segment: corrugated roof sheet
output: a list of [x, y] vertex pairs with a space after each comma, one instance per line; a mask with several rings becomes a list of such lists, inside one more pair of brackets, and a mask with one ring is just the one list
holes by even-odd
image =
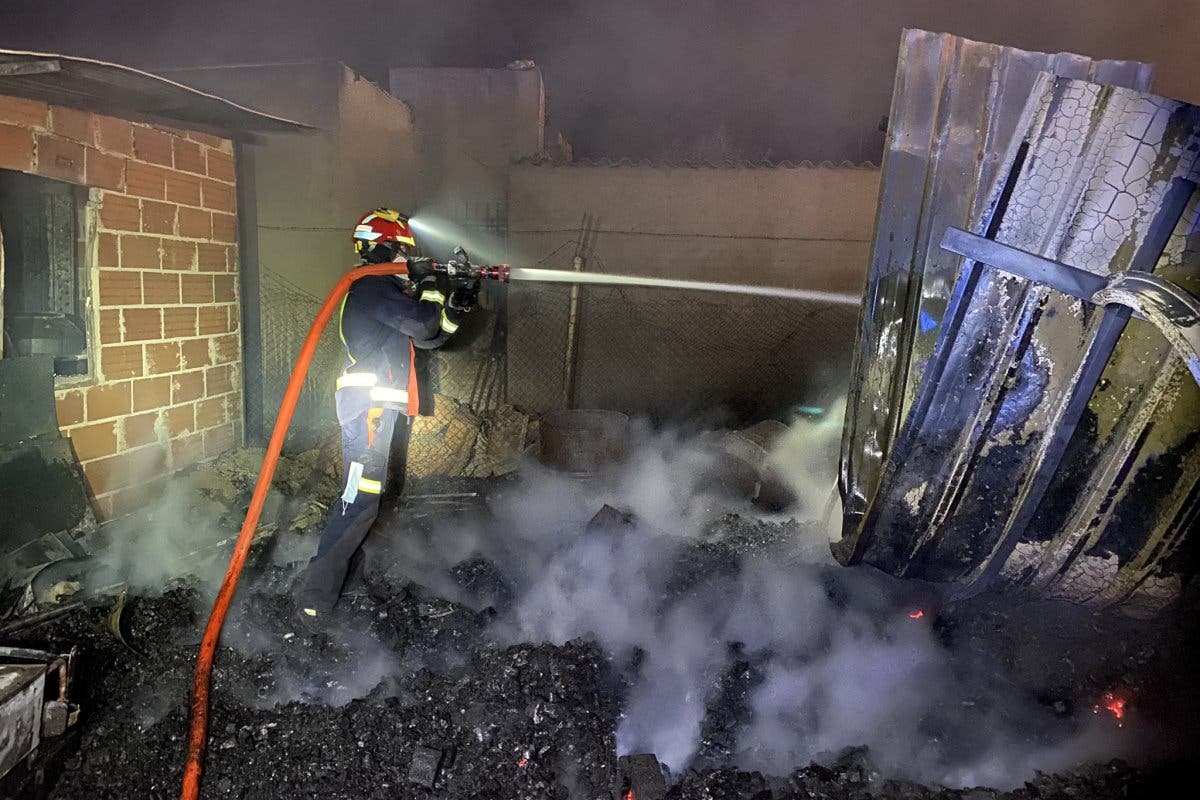
[[307, 131], [310, 126], [242, 106], [229, 100], [135, 68], [94, 59], [57, 54], [0, 49], [0, 93], [98, 113], [151, 122], [163, 123], [230, 136], [255, 132]]

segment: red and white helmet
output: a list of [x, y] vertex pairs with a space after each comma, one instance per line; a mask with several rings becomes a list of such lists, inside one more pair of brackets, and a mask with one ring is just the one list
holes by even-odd
[[378, 208], [361, 217], [353, 230], [352, 237], [356, 252], [364, 257], [380, 243], [394, 243], [385, 249], [398, 251], [400, 246], [410, 248], [415, 246], [415, 241], [408, 223], [408, 217], [392, 209]]

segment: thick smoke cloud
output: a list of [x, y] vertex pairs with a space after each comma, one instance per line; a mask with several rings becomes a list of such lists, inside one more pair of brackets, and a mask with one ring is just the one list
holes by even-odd
[[[1100, 717], [1062, 718], [1013, 686], [994, 662], [948, 648], [935, 636], [930, 615], [909, 616], [930, 600], [911, 587], [865, 572], [831, 565], [821, 516], [834, 473], [834, 430], [820, 423], [800, 422], [781, 443], [774, 461], [797, 466], [798, 516], [814, 523], [795, 526], [793, 538], [696, 575], [685, 566], [707, 536], [707, 524], [724, 512], [732, 502], [710, 480], [717, 466], [713, 439], [641, 431], [644, 443], [623, 467], [600, 481], [584, 483], [528, 464], [515, 488], [492, 501], [491, 522], [440, 529], [430, 539], [409, 538], [397, 563], [410, 578], [467, 603], [501, 605], [493, 633], [500, 644], [534, 640], [561, 643], [580, 636], [594, 636], [611, 655], [628, 686], [618, 740], [620, 752], [654, 752], [676, 772], [693, 764], [704, 745], [706, 708], [723, 673], [744, 662], [760, 675], [749, 696], [751, 720], [738, 731], [732, 761], [742, 767], [779, 775], [850, 746], [867, 745], [884, 774], [953, 786], [989, 785], [1008, 788], [1031, 778], [1036, 770], [1061, 770], [1082, 761], [1116, 756], [1120, 751], [1112, 724]], [[477, 552], [496, 562], [513, 589], [514, 599], [466, 597], [444, 569]], [[638, 524], [587, 531], [584, 524], [605, 503], [634, 511]]]

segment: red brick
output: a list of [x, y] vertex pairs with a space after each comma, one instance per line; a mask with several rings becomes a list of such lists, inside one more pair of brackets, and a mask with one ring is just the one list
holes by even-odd
[[157, 237], [121, 235], [121, 268], [140, 268], [159, 269], [161, 264], [160, 241]]
[[203, 434], [194, 434], [175, 439], [171, 444], [172, 467], [177, 470], [194, 464], [204, 459]]
[[162, 338], [162, 311], [157, 308], [126, 308], [122, 311], [123, 319], [123, 333], [125, 342], [157, 340]]
[[206, 396], [210, 397], [225, 394], [233, 390], [231, 377], [232, 373], [231, 366], [227, 364], [223, 366], [213, 367], [206, 371]]
[[85, 178], [85, 148], [81, 144], [48, 134], [39, 134], [36, 138], [37, 162], [36, 170], [38, 175], [83, 185]]
[[218, 180], [230, 183], [235, 182], [235, 171], [234, 160], [232, 156], [219, 151], [210, 149], [208, 153], [208, 175]]
[[207, 208], [233, 213], [236, 209], [233, 186], [210, 179], [205, 179], [202, 184], [202, 205]]
[[135, 126], [133, 133], [134, 143], [134, 155], [137, 160], [169, 167], [173, 166], [173, 155], [172, 136], [156, 129], [142, 126]]
[[138, 271], [122, 270], [99, 270], [99, 303], [104, 306], [139, 305], [142, 301], [141, 275]]
[[146, 361], [148, 368], [148, 374], [155, 375], [176, 372], [180, 370], [180, 348], [178, 343], [174, 342], [146, 344]]
[[205, 210], [181, 206], [178, 212], [178, 234], [182, 237], [201, 239], [214, 238], [213, 214]]
[[0, 168], [24, 171], [28, 172], [33, 170], [34, 160], [34, 134], [27, 129], [7, 124], [0, 124]]
[[156, 423], [159, 416], [157, 412], [153, 412], [124, 418], [123, 422], [124, 438], [124, 447], [129, 448], [135, 448], [144, 446], [158, 441], [156, 430]]
[[180, 291], [179, 276], [175, 274], [169, 274], [146, 272], [142, 274], [142, 280], [144, 303], [158, 305], [173, 305], [180, 303]]
[[84, 463], [83, 469], [94, 494], [98, 496], [129, 486], [131, 482], [129, 458], [124, 454]]
[[115, 268], [119, 267], [119, 249], [117, 235], [110, 233], [100, 233], [98, 236], [97, 255], [97, 262], [96, 266], [102, 268]]
[[227, 141], [218, 137], [211, 135], [193, 131], [188, 131], [187, 136], [189, 139], [206, 145], [210, 147], [219, 148]]
[[205, 174], [206, 166], [203, 150], [200, 144], [176, 137], [173, 142], [174, 150], [174, 163], [175, 169], [192, 173]]
[[79, 461], [86, 461], [116, 454], [118, 447], [118, 443], [116, 431], [116, 422], [110, 421], [74, 428], [68, 433]]
[[107, 346], [101, 348], [101, 371], [106, 379], [137, 377], [143, 375], [142, 350], [141, 345], [130, 345], [128, 346]]
[[194, 267], [196, 258], [196, 243], [176, 240], [163, 240], [163, 268], [171, 270], [190, 270]]
[[127, 121], [101, 115], [93, 115], [93, 123], [96, 146], [105, 151], [127, 156], [133, 155], [133, 125]]
[[210, 339], [204, 338], [200, 339], [192, 339], [181, 343], [183, 369], [194, 369], [200, 367], [207, 366], [211, 363], [210, 348]]
[[207, 304], [214, 301], [214, 276], [206, 274], [186, 274], [181, 276], [182, 284], [182, 302], [187, 303]]
[[226, 406], [224, 397], [215, 397], [199, 401], [196, 405], [196, 427], [201, 430], [226, 423]]
[[87, 389], [87, 410], [88, 420], [93, 421], [128, 414], [131, 409], [131, 385], [129, 381], [122, 381], [113, 383], [94, 386]]
[[175, 219], [177, 207], [173, 204], [148, 200], [143, 200], [142, 205], [142, 228], [143, 232], [167, 235], [174, 235], [175, 229]]
[[161, 445], [157, 444], [129, 451], [126, 455], [129, 460], [129, 467], [132, 480], [136, 483], [141, 483], [162, 475], [168, 472], [168, 448], [165, 444]]
[[197, 335], [197, 309], [193, 307], [163, 308], [163, 318], [164, 338], [182, 338], [193, 337]]
[[170, 405], [171, 399], [171, 378], [167, 375], [136, 380], [132, 381], [132, 403], [133, 411], [142, 411], [159, 408]]
[[237, 443], [235, 437], [233, 424], [229, 423], [213, 429], [204, 431], [204, 440], [206, 457], [214, 457], [234, 447]]
[[201, 336], [228, 332], [228, 316], [225, 306], [201, 306], [198, 310], [198, 332]]
[[135, 161], [128, 161], [126, 167], [126, 192], [131, 195], [161, 200], [166, 199], [166, 184], [169, 171], [161, 167], [145, 164]]
[[97, 520], [101, 522], [107, 522], [115, 519], [112, 510], [112, 500], [113, 494], [94, 497], [93, 507]]
[[171, 172], [166, 175], [166, 198], [172, 202], [192, 206], [201, 206], [201, 188], [203, 179], [186, 173]]
[[168, 477], [160, 477], [115, 492], [107, 498], [111, 508], [109, 519], [115, 519], [142, 511], [148, 507], [161, 500], [169, 482]]
[[235, 243], [237, 239], [236, 215], [212, 212], [212, 239], [217, 242]]
[[100, 311], [99, 331], [101, 344], [119, 344], [122, 340], [120, 311], [113, 309], [105, 309]]
[[240, 307], [236, 305], [231, 305], [227, 307], [228, 315], [228, 328], [230, 332], [237, 332], [240, 325]]
[[221, 363], [237, 361], [239, 359], [240, 349], [239, 337], [235, 334], [229, 334], [229, 335], [214, 337], [212, 349], [215, 354], [215, 359], [216, 363]]
[[116, 191], [123, 191], [125, 187], [125, 168], [126, 160], [119, 156], [106, 154], [94, 148], [85, 148], [85, 180], [87, 185]]
[[110, 230], [114, 230], [138, 232], [140, 228], [141, 213], [140, 204], [137, 199], [106, 192], [103, 197], [100, 210], [100, 220], [103, 227]]
[[50, 127], [59, 136], [88, 145], [92, 144], [94, 139], [91, 114], [74, 109], [60, 106], [51, 106], [50, 111]]
[[236, 273], [238, 270], [239, 261], [238, 260], [238, 248], [235, 244], [228, 247], [227, 258], [227, 271]]
[[236, 292], [237, 276], [231, 274], [214, 276], [214, 296], [216, 302], [236, 302], [237, 298]]
[[173, 439], [182, 436], [195, 430], [195, 404], [188, 404], [161, 410], [160, 415], [160, 426], [166, 431], [169, 438]]
[[43, 129], [48, 128], [48, 120], [49, 108], [47, 103], [8, 96], [0, 96], [0, 121], [11, 123], [21, 126]]
[[203, 397], [204, 391], [204, 376], [202, 371], [198, 371], [182, 373], [172, 377], [172, 404], [178, 404], [192, 401]]
[[228, 262], [228, 246], [202, 242], [197, 245], [198, 249], [198, 258], [197, 263], [199, 271], [220, 272], [226, 271]]
[[80, 390], [72, 390], [56, 396], [55, 400], [58, 425], [64, 427], [78, 424], [84, 422], [84, 393]]

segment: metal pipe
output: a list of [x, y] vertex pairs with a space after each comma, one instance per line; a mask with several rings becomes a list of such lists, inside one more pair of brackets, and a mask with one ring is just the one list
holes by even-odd
[[[571, 284], [567, 337], [564, 359], [564, 408], [573, 408], [575, 389], [575, 362], [578, 339], [578, 313], [581, 288], [579, 281]], [[578, 274], [582, 272], [584, 262], [581, 255], [577, 255], [573, 260], [573, 271]]]

